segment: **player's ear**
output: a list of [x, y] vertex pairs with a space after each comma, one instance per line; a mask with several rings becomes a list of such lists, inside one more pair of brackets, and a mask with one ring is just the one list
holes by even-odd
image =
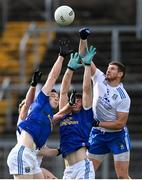
[[123, 72], [121, 71], [118, 72], [118, 77], [122, 78], [123, 76]]

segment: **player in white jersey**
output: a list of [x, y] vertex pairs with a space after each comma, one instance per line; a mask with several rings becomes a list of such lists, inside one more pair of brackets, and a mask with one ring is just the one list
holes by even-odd
[[[109, 153], [112, 153], [114, 157], [114, 161], [115, 169], [117, 176], [117, 178], [122, 179], [129, 179], [129, 172], [128, 174], [130, 155], [130, 143], [129, 134], [126, 126], [128, 118], [130, 106], [130, 99], [126, 91], [123, 86], [122, 81], [125, 75], [125, 66], [119, 62], [111, 62], [108, 66], [107, 70], [105, 74], [98, 69], [92, 61], [91, 67], [92, 69], [93, 93], [93, 102], [94, 122], [94, 126], [91, 132], [89, 141], [90, 145], [88, 156], [93, 162], [96, 171], [103, 160], [105, 155]], [[86, 54], [84, 50], [87, 46], [87, 37], [90, 33], [88, 28], [84, 28], [80, 30], [80, 43], [79, 50], [82, 55]]]

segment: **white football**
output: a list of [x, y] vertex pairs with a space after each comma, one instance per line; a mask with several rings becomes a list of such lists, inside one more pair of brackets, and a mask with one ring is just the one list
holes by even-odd
[[55, 10], [54, 17], [56, 22], [60, 25], [65, 26], [69, 25], [74, 21], [75, 15], [75, 14], [72, 8], [68, 6], [64, 5], [59, 7]]

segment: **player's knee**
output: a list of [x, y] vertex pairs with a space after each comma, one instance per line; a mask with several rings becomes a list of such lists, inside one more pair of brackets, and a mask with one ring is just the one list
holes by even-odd
[[130, 177], [129, 176], [125, 176], [121, 175], [116, 177], [119, 179], [130, 179]]
[[129, 177], [128, 173], [124, 172], [122, 172], [122, 171], [118, 173], [117, 176], [118, 179], [129, 179]]
[[124, 179], [124, 177], [122, 176], [118, 176], [118, 179]]

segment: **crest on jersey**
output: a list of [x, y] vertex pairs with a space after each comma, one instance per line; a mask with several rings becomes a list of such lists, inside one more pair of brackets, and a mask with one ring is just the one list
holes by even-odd
[[28, 173], [30, 172], [30, 167], [25, 167], [25, 172]]
[[126, 147], [122, 144], [118, 144], [119, 149], [122, 150]]
[[113, 94], [112, 99], [115, 100], [117, 99], [118, 95], [117, 94]]

